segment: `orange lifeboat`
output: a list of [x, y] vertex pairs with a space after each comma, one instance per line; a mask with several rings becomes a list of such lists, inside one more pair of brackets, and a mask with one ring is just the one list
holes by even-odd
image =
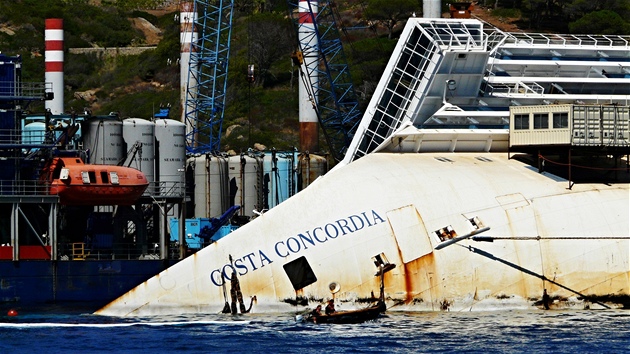
[[134, 168], [111, 165], [103, 165], [85, 164], [80, 157], [56, 157], [51, 160], [44, 169], [42, 177], [49, 186], [49, 194], [59, 196], [61, 204], [72, 205], [131, 205], [140, 197], [149, 184], [145, 174]]

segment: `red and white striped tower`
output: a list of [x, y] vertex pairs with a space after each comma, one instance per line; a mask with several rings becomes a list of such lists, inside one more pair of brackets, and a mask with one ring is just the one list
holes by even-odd
[[53, 18], [45, 20], [45, 81], [52, 83], [52, 88], [54, 96], [53, 100], [45, 101], [45, 108], [50, 110], [52, 114], [64, 114], [64, 72], [63, 65], [64, 61], [63, 24], [63, 19]]
[[[198, 14], [195, 11], [193, 2], [182, 2], [180, 5], [180, 43], [181, 47], [180, 54], [180, 83], [182, 111], [181, 121], [186, 124], [186, 133], [188, 138], [194, 129], [195, 122], [191, 121], [187, 122], [185, 118], [186, 111], [192, 111], [195, 107], [186, 107], [187, 103], [187, 99], [192, 99], [196, 98], [197, 79], [195, 75], [189, 75], [190, 67], [191, 52], [196, 51], [192, 44], [197, 42], [199, 36], [197, 30], [193, 23], [197, 21]], [[187, 97], [187, 87], [191, 87], [191, 92], [188, 93], [189, 97]]]
[[303, 52], [302, 51], [304, 61], [301, 69], [304, 74], [311, 73], [310, 80], [310, 88], [306, 86], [305, 80], [300, 80], [299, 91], [299, 112], [300, 134], [300, 151], [319, 152], [319, 147], [318, 119], [317, 113], [313, 106], [317, 101], [317, 92], [313, 92], [313, 98], [308, 94], [312, 87], [318, 87], [318, 77], [316, 71], [318, 63], [318, 41], [315, 29], [314, 18], [316, 18], [318, 10], [318, 4], [317, 0], [305, 0], [298, 3], [299, 18], [300, 30], [298, 36]]

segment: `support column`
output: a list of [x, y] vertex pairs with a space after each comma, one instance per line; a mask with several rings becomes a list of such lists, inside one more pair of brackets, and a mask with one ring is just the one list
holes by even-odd
[[12, 203], [11, 220], [11, 243], [13, 254], [13, 261], [19, 261], [19, 229], [18, 225], [19, 215], [19, 203]]
[[48, 239], [51, 246], [51, 259], [55, 262], [58, 258], [58, 250], [57, 227], [57, 218], [56, 218], [58, 207], [58, 203], [50, 203], [50, 209], [48, 217]]
[[178, 209], [179, 213], [178, 214], [178, 218], [180, 222], [178, 224], [179, 230], [178, 230], [180, 249], [180, 259], [184, 259], [186, 251], [185, 230], [186, 223], [185, 212], [185, 202], [180, 202]]
[[160, 255], [160, 259], [168, 259], [168, 253], [167, 232], [168, 228], [167, 221], [168, 223], [167, 212], [167, 207], [166, 202], [161, 203], [157, 201], [157, 205], [159, 209], [159, 219]]

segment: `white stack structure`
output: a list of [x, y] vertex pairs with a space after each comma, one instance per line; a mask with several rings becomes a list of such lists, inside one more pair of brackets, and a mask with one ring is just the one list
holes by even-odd
[[45, 20], [45, 81], [51, 83], [54, 96], [52, 100], [45, 101], [45, 108], [50, 110], [53, 115], [64, 114], [64, 78], [63, 74], [64, 54], [64, 46], [63, 19], [55, 18]]
[[439, 0], [424, 0], [423, 3], [423, 18], [441, 18], [441, 1]]
[[299, 1], [298, 7], [299, 15], [299, 26], [298, 37], [301, 47], [303, 59], [301, 70], [304, 75], [309, 75], [309, 80], [301, 80], [299, 87], [299, 113], [300, 135], [300, 147], [301, 151], [305, 151], [314, 152], [319, 151], [318, 136], [318, 117], [314, 105], [317, 99], [317, 92], [310, 92], [314, 87], [318, 87], [318, 78], [316, 69], [318, 64], [318, 39], [314, 23], [318, 12], [318, 2], [314, 0], [308, 0], [306, 1]]
[[188, 87], [196, 91], [197, 84], [195, 75], [189, 75], [191, 62], [191, 52], [195, 50], [193, 44], [199, 40], [199, 35], [194, 24], [197, 20], [198, 15], [192, 2], [182, 2], [180, 6], [180, 94], [182, 106], [182, 112], [181, 121], [186, 124], [186, 133], [188, 134], [194, 131], [196, 127], [194, 126], [195, 122], [192, 120], [186, 121], [186, 112], [190, 111], [195, 107], [187, 107], [188, 98], [194, 99], [198, 92], [187, 92]]

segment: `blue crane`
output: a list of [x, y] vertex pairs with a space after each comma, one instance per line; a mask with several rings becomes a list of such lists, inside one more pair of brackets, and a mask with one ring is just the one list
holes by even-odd
[[[302, 75], [306, 80], [317, 112], [319, 122], [332, 155], [338, 161], [342, 160], [349, 146], [361, 120], [362, 113], [359, 109], [359, 104], [343, 49], [335, 17], [337, 13], [335, 1], [331, 0], [316, 0], [318, 10], [314, 12], [310, 1], [302, 1], [288, 0], [289, 10], [298, 33], [308, 33], [312, 36], [316, 36], [317, 41], [307, 36], [298, 40], [300, 52], [316, 51], [320, 54], [316, 57], [297, 55], [301, 65], [303, 59], [307, 72]], [[306, 30], [300, 20], [299, 6], [308, 6], [308, 14], [311, 18], [306, 22], [314, 24], [315, 32], [310, 27]], [[311, 82], [310, 77], [318, 76], [317, 83]], [[317, 61], [317, 65], [310, 65], [309, 61]], [[312, 48], [314, 44], [318, 48]]]
[[198, 15], [192, 22], [191, 31], [194, 27], [200, 31], [198, 40], [192, 42], [185, 101], [183, 106], [185, 123], [193, 129], [188, 129], [186, 135], [187, 151], [191, 153], [197, 153], [216, 152], [220, 151], [220, 144], [222, 125], [226, 96], [231, 33], [234, 0], [216, 0], [210, 1], [194, 0], [194, 11]]

